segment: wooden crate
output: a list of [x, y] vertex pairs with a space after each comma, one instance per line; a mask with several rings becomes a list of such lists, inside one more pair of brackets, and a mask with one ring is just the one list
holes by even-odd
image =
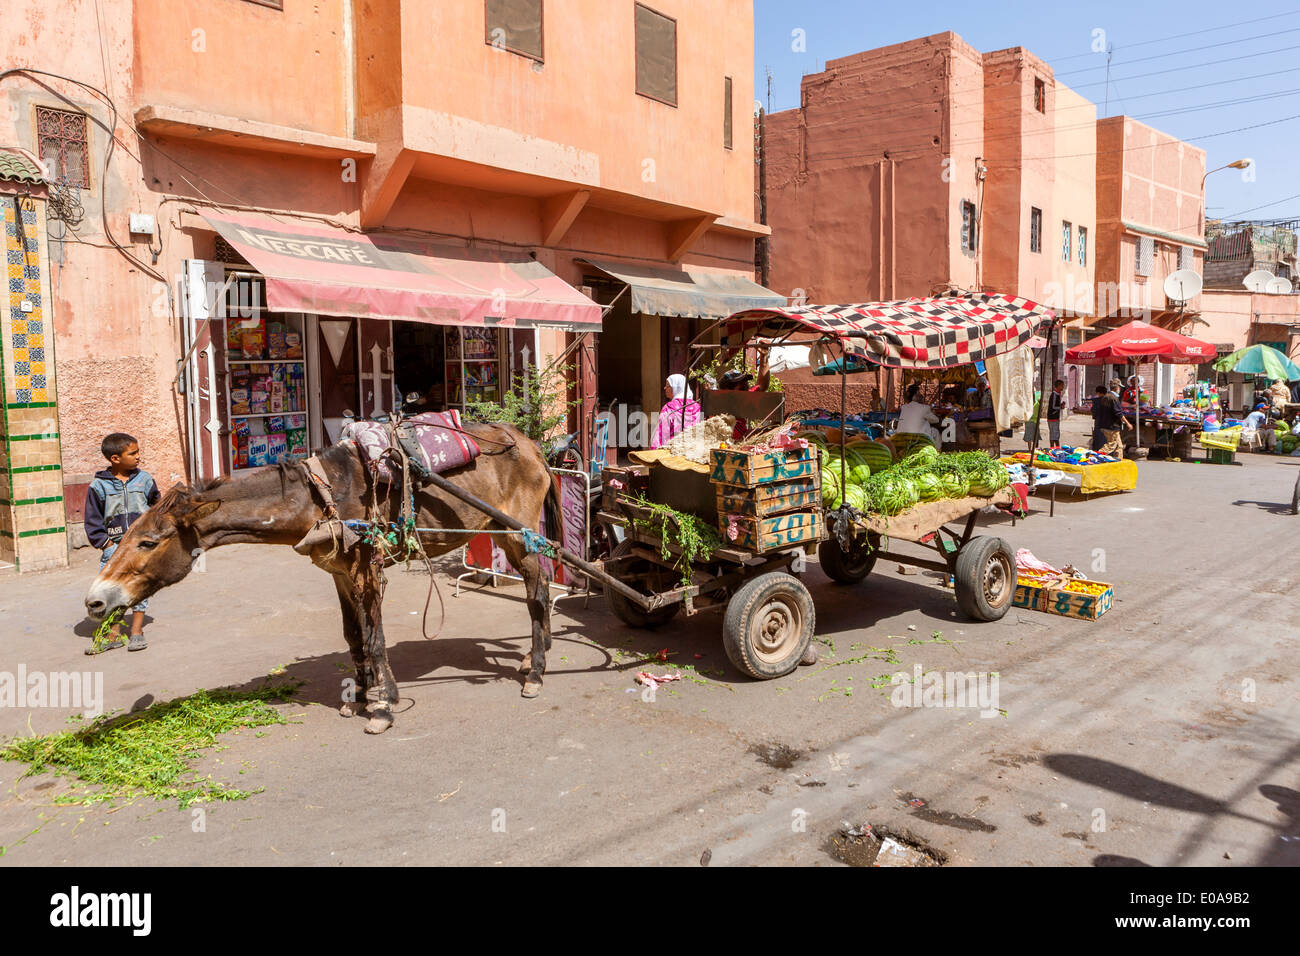
[[719, 484], [715, 485], [719, 520], [725, 523], [726, 515], [733, 514], [751, 517], [762, 517], [794, 511], [815, 509], [821, 506], [820, 471], [811, 477], [790, 482], [774, 483], [749, 487]]
[[807, 448], [782, 451], [757, 452], [740, 449], [712, 449], [710, 480], [716, 484], [748, 487], [811, 478], [820, 472], [817, 446], [811, 445]]
[[[781, 514], [763, 518], [719, 517], [720, 529], [724, 542], [733, 547], [760, 554], [765, 552], [818, 542], [823, 538], [823, 522], [820, 510], [811, 510]], [[733, 524], [737, 533], [735, 538], [730, 537]]]
[[1085, 620], [1095, 620], [1111, 609], [1113, 601], [1113, 586], [1100, 582], [1089, 582], [1103, 585], [1106, 589], [1098, 594], [1084, 594], [1051, 587], [1042, 587], [1028, 582], [1032, 579], [1019, 578], [1013, 600], [1014, 607]]

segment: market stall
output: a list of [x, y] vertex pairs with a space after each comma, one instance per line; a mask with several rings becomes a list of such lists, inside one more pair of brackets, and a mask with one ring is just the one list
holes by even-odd
[[[1215, 346], [1139, 320], [1136, 320], [1066, 351], [1066, 363], [1086, 365], [1161, 363], [1184, 364], [1203, 364], [1210, 361], [1218, 353]], [[1134, 414], [1136, 427], [1125, 435], [1126, 453], [1131, 446], [1143, 455], [1150, 445], [1142, 430], [1143, 412], [1141, 398], [1138, 394], [1130, 411], [1122, 408], [1125, 414]]]

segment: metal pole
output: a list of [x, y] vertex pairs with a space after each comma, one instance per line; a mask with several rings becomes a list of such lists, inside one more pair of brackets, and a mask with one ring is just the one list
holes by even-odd
[[[602, 569], [569, 552], [556, 542], [547, 541], [555, 549], [559, 560], [576, 568], [627, 598], [646, 611], [653, 611], [663, 605], [658, 595], [644, 595], [614, 578]], [[438, 474], [429, 474], [430, 483], [485, 514], [509, 530], [529, 530], [520, 522], [460, 488]]]

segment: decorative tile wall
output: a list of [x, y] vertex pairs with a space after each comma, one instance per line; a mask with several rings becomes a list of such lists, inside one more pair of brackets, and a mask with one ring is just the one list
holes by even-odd
[[38, 198], [0, 194], [0, 208], [3, 212], [5, 272], [8, 296], [0, 308], [0, 494], [0, 562], [16, 564], [20, 572], [66, 566], [68, 560], [55, 380], [54, 339], [49, 313], [48, 263], [45, 257], [45, 202]]

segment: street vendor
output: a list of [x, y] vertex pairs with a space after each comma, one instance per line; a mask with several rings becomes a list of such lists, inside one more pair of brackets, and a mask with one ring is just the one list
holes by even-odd
[[1277, 378], [1267, 390], [1275, 415], [1284, 412], [1286, 406], [1291, 400], [1291, 390], [1285, 381]]
[[667, 400], [661, 409], [653, 442], [651, 448], [660, 448], [667, 444], [675, 435], [699, 422], [701, 415], [701, 405], [696, 401], [684, 375], [674, 374], [665, 379], [664, 394]]
[[1128, 380], [1128, 387], [1123, 390], [1121, 398], [1122, 403], [1126, 405], [1132, 405], [1136, 408], [1138, 406], [1141, 396], [1141, 390], [1144, 383], [1141, 377], [1137, 375], [1133, 375]]
[[1243, 435], [1255, 433], [1263, 445], [1264, 449], [1269, 452], [1274, 452], [1277, 441], [1276, 431], [1269, 421], [1269, 405], [1260, 402], [1255, 408], [1243, 421]]
[[920, 388], [919, 384], [912, 384], [906, 391], [906, 403], [900, 408], [896, 433], [920, 434], [937, 441], [937, 431], [933, 426], [940, 424], [940, 419], [933, 411], [931, 407], [920, 400], [919, 396]]

